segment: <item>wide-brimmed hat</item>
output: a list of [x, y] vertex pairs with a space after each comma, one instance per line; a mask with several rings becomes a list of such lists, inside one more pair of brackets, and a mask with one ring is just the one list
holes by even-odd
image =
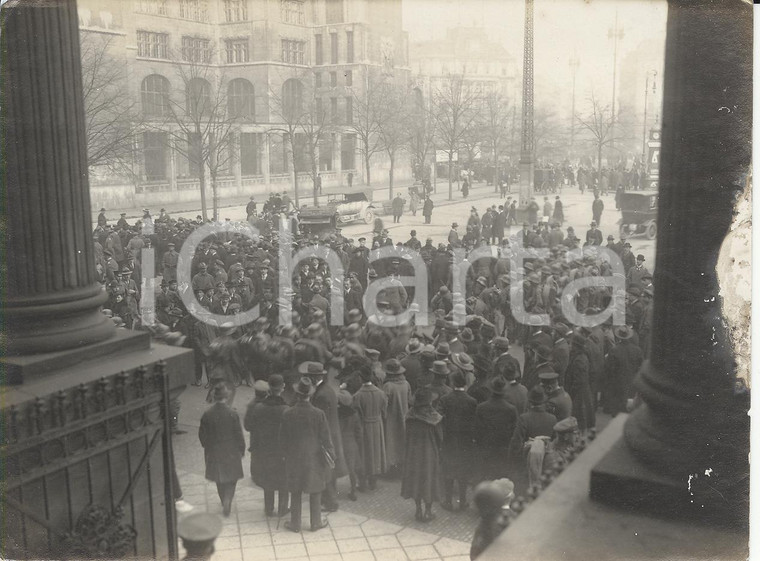
[[394, 358], [391, 358], [386, 361], [384, 365], [384, 369], [387, 374], [391, 376], [402, 375], [406, 370], [401, 364], [399, 360]]
[[450, 354], [450, 347], [448, 343], [446, 342], [440, 342], [436, 347], [435, 352], [436, 356], [444, 356], [448, 357]]
[[506, 390], [508, 383], [506, 379], [501, 376], [497, 376], [492, 379], [489, 384], [489, 388], [494, 396], [502, 396], [506, 394]]
[[321, 376], [327, 374], [323, 364], [321, 362], [311, 361], [305, 361], [298, 366], [298, 373], [307, 376]]
[[405, 351], [409, 354], [415, 354], [421, 352], [423, 346], [419, 339], [415, 338], [410, 339], [405, 348]]
[[531, 405], [540, 405], [546, 402], [547, 398], [545, 393], [543, 389], [540, 385], [538, 385], [531, 389], [528, 395], [528, 400]]
[[466, 372], [470, 372], [474, 371], [474, 364], [472, 359], [467, 353], [461, 352], [463, 353], [454, 353], [451, 358], [452, 362], [458, 367]]
[[447, 376], [449, 373], [449, 369], [447, 363], [444, 361], [434, 361], [430, 369], [433, 374], [437, 376]]
[[300, 378], [298, 382], [294, 387], [295, 393], [301, 396], [310, 396], [314, 391], [314, 386], [310, 378], [304, 376]]
[[469, 327], [465, 327], [462, 331], [460, 335], [460, 339], [464, 342], [467, 343], [474, 341], [474, 336], [472, 331]]
[[630, 327], [623, 325], [625, 326], [619, 326], [614, 329], [614, 333], [617, 338], [621, 340], [625, 340], [630, 339], [633, 335], [633, 331]]
[[574, 432], [578, 430], [578, 423], [576, 417], [570, 416], [558, 422], [554, 425], [553, 430], [557, 433], [563, 433]]

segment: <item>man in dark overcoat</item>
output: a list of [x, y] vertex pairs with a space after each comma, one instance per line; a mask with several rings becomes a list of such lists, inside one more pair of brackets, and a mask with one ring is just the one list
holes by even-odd
[[308, 376], [316, 388], [311, 400], [312, 405], [324, 412], [326, 417], [331, 438], [335, 451], [335, 466], [327, 482], [325, 490], [322, 495], [322, 502], [326, 511], [333, 512], [338, 510], [336, 483], [338, 478], [347, 475], [347, 471], [344, 457], [338, 412], [338, 399], [337, 394], [333, 386], [335, 380], [327, 380], [327, 372], [322, 363], [309, 361], [299, 364], [299, 375]]
[[467, 486], [472, 472], [474, 452], [474, 432], [475, 414], [478, 402], [466, 393], [465, 388], [467, 380], [464, 374], [458, 371], [453, 374], [452, 381], [454, 387], [453, 391], [440, 399], [439, 410], [443, 416], [442, 426], [443, 430], [443, 442], [441, 452], [441, 460], [444, 483], [444, 500], [441, 506], [448, 511], [453, 509], [452, 500], [454, 484], [456, 480], [459, 493], [459, 510], [465, 510], [467, 506]]
[[492, 379], [490, 385], [491, 395], [489, 399], [477, 406], [476, 411], [475, 425], [476, 444], [480, 455], [482, 474], [483, 479], [496, 479], [508, 476], [508, 454], [509, 446], [516, 424], [518, 415], [516, 408], [504, 399], [507, 381], [500, 376]]
[[607, 356], [605, 368], [606, 375], [602, 399], [604, 412], [614, 416], [618, 413], [627, 411], [627, 400], [634, 397], [635, 393], [633, 381], [644, 360], [640, 347], [633, 342], [633, 330], [627, 326], [619, 326], [614, 331], [617, 343]]
[[277, 516], [282, 517], [288, 513], [289, 496], [286, 485], [283, 447], [279, 437], [282, 415], [288, 407], [281, 395], [284, 388], [284, 378], [278, 374], [271, 374], [268, 380], [268, 395], [262, 400], [254, 399], [248, 406], [244, 420], [244, 428], [250, 433], [251, 475], [253, 482], [264, 490], [265, 514], [273, 517], [275, 493], [278, 492], [278, 505]]
[[387, 413], [387, 397], [384, 392], [372, 384], [372, 372], [369, 367], [363, 366], [358, 370], [363, 384], [354, 396], [353, 405], [361, 418], [363, 431], [363, 447], [362, 454], [364, 462], [362, 477], [358, 490], [363, 490], [365, 483], [370, 490], [375, 490], [377, 476], [385, 472], [386, 466], [386, 456], [384, 424]]
[[330, 476], [330, 468], [325, 458], [325, 453], [334, 458], [334, 449], [325, 414], [310, 403], [309, 399], [315, 391], [310, 378], [302, 377], [294, 388], [297, 398], [297, 403], [283, 413], [280, 431], [280, 441], [283, 445], [287, 488], [291, 494], [291, 520], [285, 523], [286, 529], [297, 533], [301, 531], [301, 501], [303, 493], [309, 493], [311, 531], [316, 531], [327, 526], [327, 521], [321, 517], [321, 495]]
[[201, 416], [199, 431], [199, 440], [204, 449], [205, 469], [205, 476], [207, 480], [215, 482], [222, 504], [224, 517], [229, 516], [235, 492], [237, 481], [243, 478], [242, 459], [245, 453], [245, 441], [239, 416], [227, 403], [230, 393], [225, 383], [219, 383], [214, 388], [213, 396], [214, 404]]
[[553, 414], [560, 421], [571, 416], [573, 407], [572, 400], [568, 393], [559, 385], [559, 375], [555, 372], [545, 372], [538, 375], [541, 385], [547, 396], [547, 411]]

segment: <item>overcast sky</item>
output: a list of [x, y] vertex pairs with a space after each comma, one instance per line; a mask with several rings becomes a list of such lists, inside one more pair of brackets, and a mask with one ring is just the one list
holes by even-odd
[[[611, 99], [613, 44], [607, 33], [614, 26], [616, 11], [619, 25], [625, 31], [618, 47], [618, 61], [644, 41], [654, 42], [656, 51], [664, 48], [667, 8], [665, 0], [535, 0], [534, 49], [534, 65], [537, 82], [549, 82], [561, 91], [569, 89], [571, 75], [568, 62], [571, 55], [576, 52], [581, 64], [577, 74], [578, 96], [585, 96], [592, 87], [598, 92]], [[482, 27], [490, 38], [499, 39], [516, 58], [518, 73], [522, 67], [524, 11], [524, 0], [403, 0], [404, 27], [409, 33], [410, 41], [443, 36], [446, 28], [458, 25]]]

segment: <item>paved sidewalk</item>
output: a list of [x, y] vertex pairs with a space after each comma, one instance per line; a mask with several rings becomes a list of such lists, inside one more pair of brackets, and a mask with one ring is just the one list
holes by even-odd
[[[214, 561], [273, 561], [283, 559], [294, 561], [418, 561], [426, 560], [469, 561], [469, 543], [348, 512], [340, 511], [326, 515], [330, 526], [314, 533], [307, 531], [297, 534], [284, 529], [285, 519], [267, 518], [264, 513], [263, 492], [253, 484], [248, 477], [238, 483], [231, 516], [223, 519], [223, 527], [215, 545]], [[221, 514], [221, 506], [214, 484], [207, 481], [200, 475], [178, 470], [185, 499], [196, 507], [194, 512], [205, 511]], [[305, 498], [304, 513], [308, 520], [308, 498]], [[185, 554], [180, 542], [180, 555]]]

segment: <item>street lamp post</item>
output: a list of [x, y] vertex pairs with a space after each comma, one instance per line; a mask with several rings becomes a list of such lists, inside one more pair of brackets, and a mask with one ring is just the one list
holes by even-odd
[[644, 163], [646, 156], [647, 125], [647, 117], [649, 82], [650, 74], [652, 74], [652, 89], [653, 95], [656, 91], [656, 82], [657, 70], [650, 70], [646, 72], [645, 95], [643, 132], [642, 141], [642, 164]]
[[521, 208], [527, 207], [533, 192], [534, 166], [534, 97], [533, 54], [533, 30], [534, 0], [525, 0], [524, 53], [522, 115], [522, 139], [520, 157], [520, 170], [519, 203]]
[[611, 152], [614, 151], [614, 132], [616, 116], [615, 117], [616, 94], [616, 82], [617, 54], [618, 40], [624, 38], [624, 30], [622, 27], [618, 28], [618, 13], [616, 9], [614, 28], [608, 29], [608, 38], [613, 40], [613, 73], [612, 96], [612, 107], [610, 129], [610, 144]]
[[569, 60], [569, 64], [572, 74], [572, 98], [571, 119], [570, 142], [571, 150], [574, 146], [575, 126], [575, 116], [576, 108], [575, 110], [576, 90], [576, 77], [580, 62], [577, 54], [573, 54]]

